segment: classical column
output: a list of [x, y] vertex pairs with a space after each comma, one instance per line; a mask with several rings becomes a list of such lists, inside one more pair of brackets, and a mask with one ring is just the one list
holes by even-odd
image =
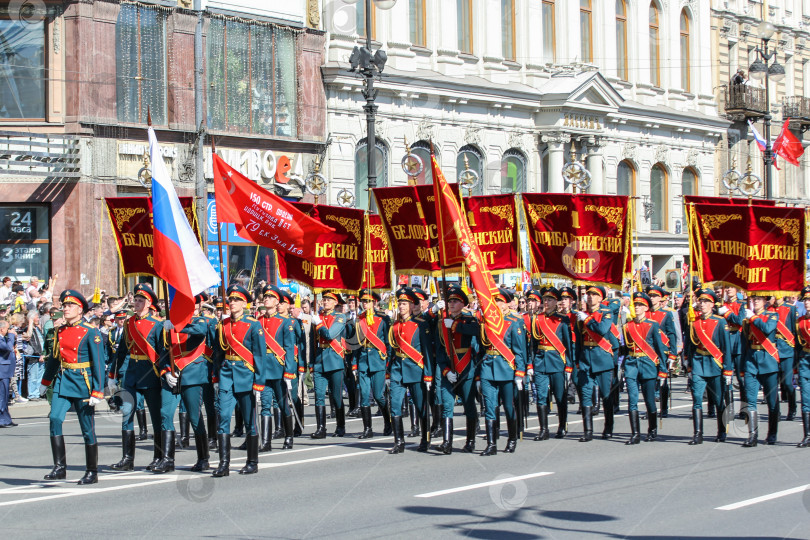
[[602, 148], [605, 144], [600, 138], [592, 137], [587, 140], [587, 148], [586, 167], [591, 175], [591, 184], [588, 193], [601, 195], [606, 194], [605, 190], [603, 172], [603, 161]]
[[547, 184], [547, 190], [551, 193], [564, 193], [566, 187], [562, 175], [562, 169], [565, 163], [564, 146], [567, 142], [570, 142], [570, 135], [566, 133], [555, 132], [541, 135], [541, 141], [548, 145], [549, 159], [549, 166]]

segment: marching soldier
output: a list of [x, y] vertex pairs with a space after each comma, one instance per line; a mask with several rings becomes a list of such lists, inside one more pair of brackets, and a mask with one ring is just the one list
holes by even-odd
[[375, 310], [380, 299], [380, 295], [367, 289], [361, 289], [358, 296], [364, 310], [358, 316], [355, 323], [355, 331], [359, 347], [353, 352], [353, 375], [358, 376], [359, 380], [361, 402], [360, 407], [363, 429], [360, 439], [373, 438], [372, 419], [369, 395], [371, 392], [384, 415], [384, 436], [392, 434], [390, 411], [388, 411], [384, 396], [386, 367], [389, 359], [390, 347], [388, 343], [390, 320], [386, 314]]
[[87, 301], [78, 291], [68, 289], [61, 293], [60, 298], [64, 313], [65, 325], [57, 329], [52, 352], [48, 357], [40, 387], [40, 395], [44, 395], [52, 381], [54, 386], [49, 417], [51, 446], [54, 463], [52, 471], [43, 478], [47, 480], [62, 480], [66, 478], [66, 452], [62, 426], [67, 412], [72, 405], [77, 414], [85, 445], [86, 469], [84, 476], [79, 480], [78, 485], [97, 484], [98, 447], [94, 427], [94, 406], [103, 401], [104, 369], [104, 352], [102, 339], [98, 330], [83, 320], [82, 316], [89, 308]]
[[336, 405], [336, 429], [333, 436], [340, 437], [345, 436], [345, 412], [342, 395], [343, 391], [344, 357], [346, 353], [345, 339], [346, 323], [346, 315], [335, 311], [336, 306], [345, 304], [342, 297], [338, 292], [328, 291], [322, 294], [324, 313], [322, 317], [316, 313], [312, 312], [312, 320], [316, 325], [316, 333], [318, 342], [312, 367], [315, 389], [316, 405], [315, 403], [316, 430], [310, 437], [314, 439], [321, 439], [326, 437], [326, 416], [325, 399], [327, 387]]
[[[728, 332], [729, 349], [732, 360], [734, 371], [740, 390], [740, 402], [741, 406], [740, 415], [741, 420], [746, 418], [744, 408], [745, 398], [744, 375], [744, 369], [742, 365], [742, 355], [741, 334], [740, 330], [743, 324], [745, 309], [744, 305], [737, 297], [737, 288], [728, 286], [724, 291], [724, 303], [718, 310], [718, 314], [726, 320]], [[728, 400], [727, 406], [733, 405], [732, 386], [728, 384], [727, 388]]]
[[250, 303], [250, 293], [241, 285], [230, 285], [226, 291], [230, 315], [219, 324], [214, 352], [214, 381], [219, 400], [220, 422], [218, 429], [219, 466], [213, 473], [214, 477], [228, 476], [231, 450], [230, 420], [237, 402], [239, 403], [245, 427], [247, 442], [247, 464], [240, 470], [240, 474], [252, 474], [258, 472], [258, 457], [259, 439], [256, 428], [254, 392], [259, 393], [263, 390], [266, 378], [264, 371], [266, 364], [265, 354], [266, 344], [261, 323], [247, 314]]
[[[431, 358], [428, 344], [429, 336], [425, 334], [424, 327], [412, 317], [413, 306], [419, 306], [419, 300], [415, 292], [409, 288], [401, 288], [395, 294], [398, 304], [398, 317], [389, 330], [389, 343], [392, 349], [388, 366], [388, 376], [390, 380], [391, 406], [392, 413], [401, 412], [406, 390], [410, 391], [417, 413], [420, 417], [422, 439], [418, 448], [419, 452], [427, 452], [429, 432], [427, 424], [427, 393], [433, 381]], [[404, 452], [405, 442], [401, 415], [392, 417], [392, 425], [395, 441], [394, 447], [388, 453], [395, 454]]]
[[558, 407], [559, 424], [555, 438], [559, 439], [564, 438], [567, 433], [567, 424], [568, 402], [566, 393], [575, 355], [571, 340], [570, 320], [567, 316], [556, 312], [558, 303], [561, 299], [560, 291], [553, 287], [546, 287], [541, 290], [543, 311], [534, 316], [531, 326], [530, 360], [527, 369], [528, 376], [533, 377], [537, 393], [536, 403], [539, 422], [539, 431], [534, 441], [548, 440], [549, 436], [548, 414], [549, 414], [548, 396], [550, 388]]
[[208, 321], [198, 313], [202, 297], [197, 295], [194, 316], [179, 333], [168, 320], [163, 323], [163, 343], [167, 353], [161, 357], [160, 374], [164, 380], [161, 395], [162, 404], [161, 413], [163, 431], [161, 435], [162, 460], [153, 468], [153, 472], [162, 473], [174, 471], [175, 443], [175, 434], [173, 420], [179, 397], [185, 405], [186, 414], [194, 433], [197, 461], [190, 471], [203, 472], [209, 468], [209, 456], [208, 439], [203, 418], [200, 413], [203, 396], [203, 386], [210, 383], [209, 362], [204, 355], [206, 348], [209, 329]]
[[131, 471], [134, 467], [135, 440], [133, 428], [134, 405], [139, 396], [143, 396], [149, 409], [154, 436], [153, 459], [146, 469], [151, 471], [162, 457], [160, 430], [161, 424], [161, 380], [158, 370], [158, 363], [163, 350], [163, 343], [161, 338], [162, 324], [149, 312], [157, 303], [157, 296], [148, 284], [140, 283], [135, 286], [133, 301], [135, 314], [127, 320], [124, 337], [125, 342], [119, 347], [114, 370], [110, 377], [116, 379], [126, 366], [126, 372], [123, 376], [123, 388], [133, 399], [124, 401], [121, 408], [123, 416], [122, 427], [122, 459], [111, 467], [115, 470]]
[[767, 297], [753, 292], [748, 295], [753, 309], [747, 309], [745, 313], [744, 335], [745, 339], [743, 345], [746, 398], [749, 429], [749, 436], [742, 447], [757, 447], [758, 427], [757, 398], [761, 386], [768, 408], [768, 427], [767, 444], [772, 445], [776, 442], [779, 417], [778, 410], [778, 398], [779, 354], [775, 343], [778, 317], [776, 312], [766, 310]]
[[582, 410], [584, 433], [579, 442], [587, 442], [593, 440], [593, 406], [595, 393], [600, 394], [604, 403], [605, 423], [602, 439], [610, 439], [613, 434], [614, 408], [609, 399], [613, 381], [613, 370], [616, 363], [616, 357], [614, 353], [614, 338], [611, 332], [613, 321], [613, 315], [610, 308], [601, 304], [605, 294], [604, 287], [593, 285], [586, 288], [586, 311], [577, 312], [578, 370], [578, 384], [582, 398]]
[[299, 321], [291, 317], [290, 308], [294, 302], [290, 294], [286, 291], [280, 291], [280, 297], [277, 309], [278, 315], [285, 319], [292, 343], [292, 352], [286, 356], [283, 376], [284, 380], [281, 390], [281, 395], [275, 399], [280, 400], [286, 405], [287, 412], [282, 416], [284, 438], [282, 449], [292, 449], [294, 433], [294, 414], [295, 400], [292, 389], [297, 387], [299, 368], [304, 369], [299, 364], [299, 354], [298, 345], [301, 335]]
[[[427, 345], [431, 353], [437, 349], [435, 339], [439, 311], [445, 308], [444, 302], [440, 300], [431, 309], [429, 293], [420, 288], [416, 287], [412, 289], [420, 301], [414, 305], [413, 317], [422, 327], [428, 341]], [[431, 420], [429, 430], [431, 437], [438, 437], [442, 430], [441, 419], [442, 398], [440, 388], [432, 387], [428, 394]], [[436, 381], [442, 375], [435, 364], [433, 376]]]
[[805, 315], [798, 319], [797, 326], [797, 336], [798, 344], [796, 350], [796, 364], [801, 394], [802, 404], [802, 417], [804, 436], [802, 440], [798, 443], [797, 447], [802, 448], [810, 446], [810, 286], [806, 286], [801, 290], [801, 295], [806, 311]]
[[[661, 333], [661, 340], [667, 350], [667, 372], [677, 359], [678, 351], [678, 332], [675, 320], [675, 312], [666, 306], [665, 301], [666, 292], [661, 286], [654, 285], [647, 287], [647, 293], [652, 303], [652, 309], [647, 313], [647, 317], [658, 323]], [[669, 378], [660, 381], [660, 406], [662, 419], [668, 417], [669, 397], [670, 393]]]
[[646, 293], [636, 292], [633, 296], [635, 318], [627, 321], [623, 327], [625, 350], [625, 360], [623, 366], [629, 402], [628, 413], [631, 429], [631, 436], [626, 445], [640, 444], [640, 430], [638, 406], [639, 389], [641, 389], [646, 406], [648, 422], [647, 443], [657, 439], [657, 411], [655, 401], [655, 384], [657, 379], [665, 379], [668, 375], [667, 370], [667, 353], [660, 336], [660, 329], [657, 322], [647, 319], [646, 315], [653, 303]]
[[788, 401], [788, 411], [785, 421], [794, 421], [797, 409], [796, 394], [793, 384], [794, 360], [796, 344], [795, 342], [797, 313], [794, 305], [786, 304], [783, 296], [780, 294], [775, 296], [775, 304], [768, 309], [778, 314], [776, 344], [779, 355], [779, 383], [781, 391]]
[[442, 405], [443, 430], [443, 441], [438, 450], [445, 454], [452, 454], [454, 405], [457, 396], [461, 399], [466, 419], [466, 441], [463, 450], [471, 454], [475, 448], [475, 436], [478, 422], [474, 386], [476, 368], [474, 362], [480, 355], [480, 323], [472, 313], [464, 310], [470, 301], [461, 288], [456, 286], [448, 288], [446, 301], [448, 312], [440, 327], [436, 357], [441, 377], [439, 381]]
[[215, 316], [215, 309], [212, 304], [207, 303], [210, 299], [207, 294], [202, 293], [201, 316], [206, 319], [208, 326], [205, 349], [203, 353], [208, 365], [208, 372], [207, 382], [202, 386], [203, 398], [203, 404], [205, 408], [207, 424], [208, 445], [209, 449], [217, 450], [217, 430], [219, 423], [219, 418], [217, 399], [218, 397], [214, 391], [212, 380], [213, 374], [213, 345], [216, 339], [218, 320]]

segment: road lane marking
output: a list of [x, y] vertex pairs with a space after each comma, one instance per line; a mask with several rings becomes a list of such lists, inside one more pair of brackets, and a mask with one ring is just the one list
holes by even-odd
[[509, 483], [516, 481], [539, 477], [551, 475], [554, 472], [540, 472], [531, 474], [506, 478], [465, 486], [415, 495], [416, 498], [431, 498], [449, 494], [502, 484]]
[[717, 510], [724, 510], [722, 511], [734, 510], [756, 504], [802, 492], [809, 488], [810, 488], [810, 484], [804, 485], [785, 490], [761, 496], [731, 504], [715, 508]]

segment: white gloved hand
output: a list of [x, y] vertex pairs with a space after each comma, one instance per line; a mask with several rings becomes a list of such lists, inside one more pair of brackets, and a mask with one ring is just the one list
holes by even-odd
[[291, 391], [292, 389], [292, 380], [288, 379], [284, 379], [287, 387], [288, 391]]
[[219, 383], [213, 383], [213, 385], [214, 393], [217, 394], [219, 393]]
[[319, 315], [318, 314], [313, 312], [311, 316], [312, 320], [313, 323], [317, 325], [320, 324], [321, 324], [322, 321]]
[[166, 381], [170, 388], [174, 388], [177, 384], [178, 380], [171, 372], [167, 372], [164, 376]]
[[586, 318], [587, 320], [588, 315], [587, 313], [583, 311], [579, 311], [578, 313], [577, 311], [577, 319], [580, 321], [584, 321]]
[[729, 312], [729, 308], [725, 306], [720, 306], [722, 307], [718, 308], [718, 313], [721, 317], [722, 316]]
[[445, 309], [446, 305], [446, 304], [444, 300], [438, 300], [434, 306], [436, 308], [438, 309], [436, 310], [441, 310]]
[[571, 381], [572, 375], [571, 377], [571, 373], [565, 372], [565, 384], [566, 390], [569, 386]]
[[429, 392], [431, 388], [432, 382], [426, 382], [426, 390]]
[[386, 387], [390, 388], [391, 381], [390, 378], [386, 378], [385, 381], [385, 383]]
[[40, 397], [45, 396], [46, 392], [47, 392], [48, 386], [47, 386], [40, 384], [39, 389], [39, 393]]
[[727, 387], [731, 387], [732, 385], [732, 376], [724, 376], [725, 384]]
[[164, 330], [168, 331], [174, 328], [174, 326], [172, 322], [168, 319], [163, 322], [163, 326]]
[[358, 377], [358, 371], [359, 370], [355, 369], [353, 370], [352, 371], [353, 376], [356, 380]]
[[446, 376], [447, 380], [452, 384], [456, 383], [458, 379], [458, 375], [454, 372], [453, 371], [449, 371]]
[[659, 375], [659, 380], [662, 386], [663, 385], [666, 383], [668, 377], [664, 375]]
[[528, 369], [526, 373], [528, 375], [526, 376], [533, 377], [534, 375], [534, 370], [530, 368], [531, 369]]
[[107, 387], [112, 390], [116, 388], [117, 386], [117, 380], [114, 378], [107, 378]]
[[452, 327], [454, 320], [455, 319], [449, 318], [444, 318], [443, 321], [446, 328], [449, 329]]
[[518, 390], [521, 391], [523, 388], [523, 378], [521, 377], [515, 377], [515, 379], [514, 380]]
[[258, 401], [261, 399], [261, 391], [257, 390], [255, 390], [253, 391], [254, 399]]
[[482, 392], [481, 386], [481, 382], [480, 381], [476, 381], [476, 388], [479, 394], [483, 393]]
[[89, 401], [89, 406], [94, 407], [98, 404], [104, 401], [103, 400], [103, 399], [90, 396]]

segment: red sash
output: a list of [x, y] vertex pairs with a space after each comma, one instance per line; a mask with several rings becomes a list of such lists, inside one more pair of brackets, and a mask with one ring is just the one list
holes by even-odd
[[557, 337], [556, 331], [560, 324], [559, 320], [555, 320], [553, 328], [550, 322], [553, 319], [543, 314], [539, 314], [535, 319], [537, 328], [541, 333], [551, 344], [560, 355], [565, 365], [566, 363], [566, 352], [563, 344], [558, 336]]
[[577, 317], [575, 312], [571, 311], [566, 315], [569, 319], [570, 323], [572, 344], [576, 344], [576, 333], [574, 330], [576, 327]]
[[658, 323], [660, 336], [665, 347], [669, 349], [670, 345], [669, 339], [663, 330], [663, 320], [666, 318], [667, 312], [662, 309], [655, 311], [648, 311], [647, 316], [651, 319]]
[[[344, 341], [341, 337], [341, 340], [334, 339], [328, 341], [329, 346], [343, 359], [345, 352], [345, 348]], [[326, 314], [322, 317], [322, 321], [328, 330], [335, 319], [334, 315], [326, 315]], [[327, 343], [327, 340], [319, 335], [320, 343]]]
[[[472, 355], [472, 350], [471, 346], [459, 360], [456, 350], [455, 338], [458, 336], [455, 333], [455, 328], [458, 323], [458, 320], [454, 320], [452, 328], [454, 332], [452, 340], [450, 337], [448, 328], [442, 323], [441, 325], [442, 337], [448, 357], [452, 360], [453, 366], [453, 371], [458, 374], [463, 372], [470, 363]], [[460, 342], [460, 335], [458, 335], [459, 339]]]
[[[727, 302], [723, 305], [728, 308], [730, 313], [732, 313], [735, 315], [739, 315], [740, 307], [741, 309], [741, 304], [737, 302]], [[724, 317], [727, 319], [727, 323], [730, 331], [738, 331], [741, 327], [740, 325], [734, 324], [728, 321], [728, 317]]]
[[244, 346], [243, 342], [251, 325], [244, 321], [234, 321], [228, 317], [222, 324], [222, 335], [224, 335], [228, 348], [236, 355], [243, 359], [246, 363], [251, 371], [255, 371], [255, 366], [252, 352]]
[[275, 338], [278, 329], [284, 321], [282, 318], [274, 316], [270, 316], [261, 318], [261, 323], [265, 331], [265, 338], [267, 347], [273, 354], [281, 365], [285, 365], [285, 359], [286, 355], [284, 350], [278, 343]]
[[797, 326], [798, 332], [802, 346], [804, 347], [810, 345], [810, 316], [806, 316], [799, 319]]
[[412, 338], [419, 328], [418, 324], [411, 320], [403, 322], [396, 322], [394, 325], [394, 330], [393, 334], [398, 348], [415, 363], [422, 369], [424, 369], [424, 359], [422, 354], [411, 345]]
[[130, 353], [140, 354], [147, 357], [151, 361], [154, 366], [158, 360], [158, 356], [156, 351], [148, 341], [147, 337], [157, 322], [146, 319], [140, 319], [137, 317], [130, 317], [127, 321], [127, 332], [131, 339], [137, 350], [133, 350], [130, 344]]
[[[582, 326], [591, 341], [596, 342], [598, 346], [606, 352], [612, 355], [612, 348], [608, 340], [603, 336], [590, 329], [583, 320]], [[596, 312], [591, 315], [597, 322], [601, 322], [602, 315], [600, 312]]]
[[707, 350], [715, 362], [722, 370], [723, 366], [723, 356], [722, 352], [719, 348], [713, 341], [712, 337], [718, 321], [711, 319], [703, 319], [697, 318], [693, 324], [698, 340], [703, 348]]
[[791, 347], [795, 347], [795, 335], [787, 327], [785, 323], [790, 312], [789, 307], [783, 305], [770, 308], [778, 314], [777, 327], [777, 333], [783, 337]]
[[64, 326], [59, 330], [58, 339], [59, 358], [66, 363], [74, 364], [78, 363], [78, 349], [81, 342], [88, 332], [89, 329], [80, 324], [75, 326]]
[[369, 327], [365, 315], [358, 316], [358, 326], [359, 326], [363, 337], [379, 351], [383, 359], [387, 356], [387, 347], [377, 334], [383, 319], [375, 316], [373, 319], [373, 324]]
[[189, 337], [187, 334], [179, 333], [173, 329], [171, 332], [171, 352], [174, 363], [178, 370], [181, 371], [199, 357], [205, 353], [206, 344], [204, 340], [194, 349], [189, 350], [184, 347]]
[[[631, 339], [635, 348], [637, 348], [649, 358], [658, 367], [660, 360], [651, 344], [646, 341], [646, 335], [648, 332], [650, 327], [649, 323], [642, 322], [638, 323], [631, 320], [625, 324], [626, 333]], [[643, 335], [641, 332], [642, 328], [644, 331]]]
[[[765, 351], [776, 359], [777, 363], [781, 362], [780, 361], [778, 351], [774, 343], [769, 340], [762, 331], [752, 324], [749, 323], [749, 326], [751, 333], [758, 343], [762, 346]], [[760, 318], [763, 316], [759, 316]]]

